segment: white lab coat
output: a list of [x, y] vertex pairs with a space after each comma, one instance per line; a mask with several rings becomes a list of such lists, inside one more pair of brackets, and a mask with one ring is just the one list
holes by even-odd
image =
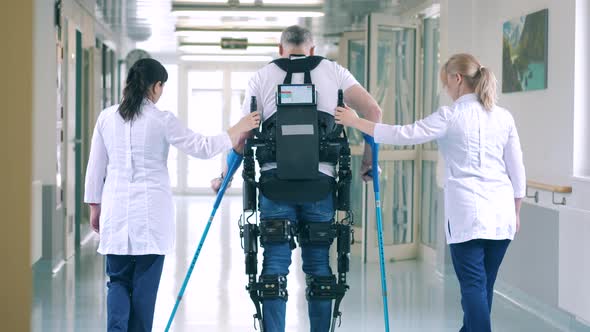
[[450, 107], [441, 107], [431, 115], [410, 125], [396, 126], [376, 124], [374, 135], [376, 143], [403, 145], [419, 144], [437, 139], [445, 164], [446, 171], [444, 184], [445, 202], [445, 231], [447, 243], [460, 243], [475, 239], [489, 239], [494, 240], [513, 239], [515, 234], [515, 207], [514, 198], [525, 197], [526, 180], [519, 138], [513, 118], [507, 110], [497, 106], [491, 111], [486, 111], [475, 94], [468, 94], [461, 97]]
[[171, 113], [161, 111], [150, 101], [145, 99], [141, 107], [141, 114], [134, 121], [125, 122], [118, 112], [118, 104], [106, 109], [99, 115], [93, 135], [89, 161], [87, 169], [84, 202], [89, 203], [101, 203], [99, 253], [123, 255], [167, 254], [174, 249], [175, 233], [174, 208], [167, 165], [168, 154], [170, 143], [187, 154], [197, 158], [210, 158], [231, 148], [231, 141], [227, 133], [212, 137], [203, 136], [190, 130]]

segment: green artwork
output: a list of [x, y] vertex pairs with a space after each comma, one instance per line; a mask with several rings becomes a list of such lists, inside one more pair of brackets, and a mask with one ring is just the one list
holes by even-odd
[[502, 92], [507, 93], [521, 91], [538, 90], [547, 88], [547, 72], [548, 8], [540, 11], [508, 21], [503, 24], [503, 39]]

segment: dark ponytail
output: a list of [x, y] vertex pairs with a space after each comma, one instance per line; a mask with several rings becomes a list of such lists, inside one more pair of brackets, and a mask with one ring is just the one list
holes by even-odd
[[168, 78], [168, 73], [162, 64], [156, 60], [149, 58], [145, 58], [137, 61], [129, 70], [126, 81], [126, 85], [123, 91], [123, 97], [120, 105], [118, 111], [125, 122], [132, 121], [140, 114], [142, 102], [148, 95], [149, 90], [155, 83], [160, 82], [165, 83]]

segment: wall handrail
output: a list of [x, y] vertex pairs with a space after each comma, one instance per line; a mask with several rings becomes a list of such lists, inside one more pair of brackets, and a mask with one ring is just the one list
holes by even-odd
[[529, 187], [538, 189], [551, 192], [562, 193], [572, 193], [572, 187], [570, 186], [560, 186], [547, 184], [535, 181], [529, 180], [527, 180], [527, 186]]
[[[566, 198], [563, 196], [561, 201], [555, 201], [555, 193], [562, 194], [568, 194], [572, 193], [572, 186], [564, 186], [552, 185], [531, 180], [527, 180], [526, 197], [530, 198], [534, 198], [536, 204], [539, 200], [539, 190], [547, 191], [552, 193], [552, 203], [556, 205], [566, 205]], [[529, 187], [537, 189], [534, 195], [528, 195], [528, 189]]]

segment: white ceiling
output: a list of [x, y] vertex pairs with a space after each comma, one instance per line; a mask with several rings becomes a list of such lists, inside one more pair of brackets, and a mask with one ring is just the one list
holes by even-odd
[[[316, 39], [322, 40], [324, 35], [334, 35], [346, 30], [351, 30], [355, 24], [359, 27], [368, 13], [377, 11], [400, 12], [432, 0], [263, 0], [264, 5], [322, 5], [325, 16], [320, 18], [274, 17], [266, 17], [236, 16], [230, 12], [226, 15], [212, 15], [206, 12], [196, 16], [187, 17], [175, 15], [171, 12], [173, 0], [136, 0], [136, 25], [150, 24], [151, 35], [147, 40], [137, 43], [136, 47], [143, 49], [153, 54], [175, 54], [179, 55], [187, 53], [228, 54], [242, 54], [243, 52], [222, 50], [208, 45], [179, 47], [180, 44], [211, 43], [219, 43], [221, 37], [247, 37], [249, 43], [266, 44], [277, 44], [280, 34], [278, 30], [293, 24], [305, 24], [313, 28]], [[227, 0], [175, 0], [175, 3], [188, 3], [199, 6], [228, 4]], [[276, 51], [267, 47], [248, 47], [248, 53], [258, 54], [275, 53]], [[185, 31], [174, 33], [177, 28], [198, 28], [202, 30], [214, 29], [224, 31]], [[240, 30], [249, 29], [270, 29], [270, 32], [245, 32]], [[243, 5], [254, 5], [256, 0], [238, 0]], [[128, 29], [134, 26], [127, 22]]]

